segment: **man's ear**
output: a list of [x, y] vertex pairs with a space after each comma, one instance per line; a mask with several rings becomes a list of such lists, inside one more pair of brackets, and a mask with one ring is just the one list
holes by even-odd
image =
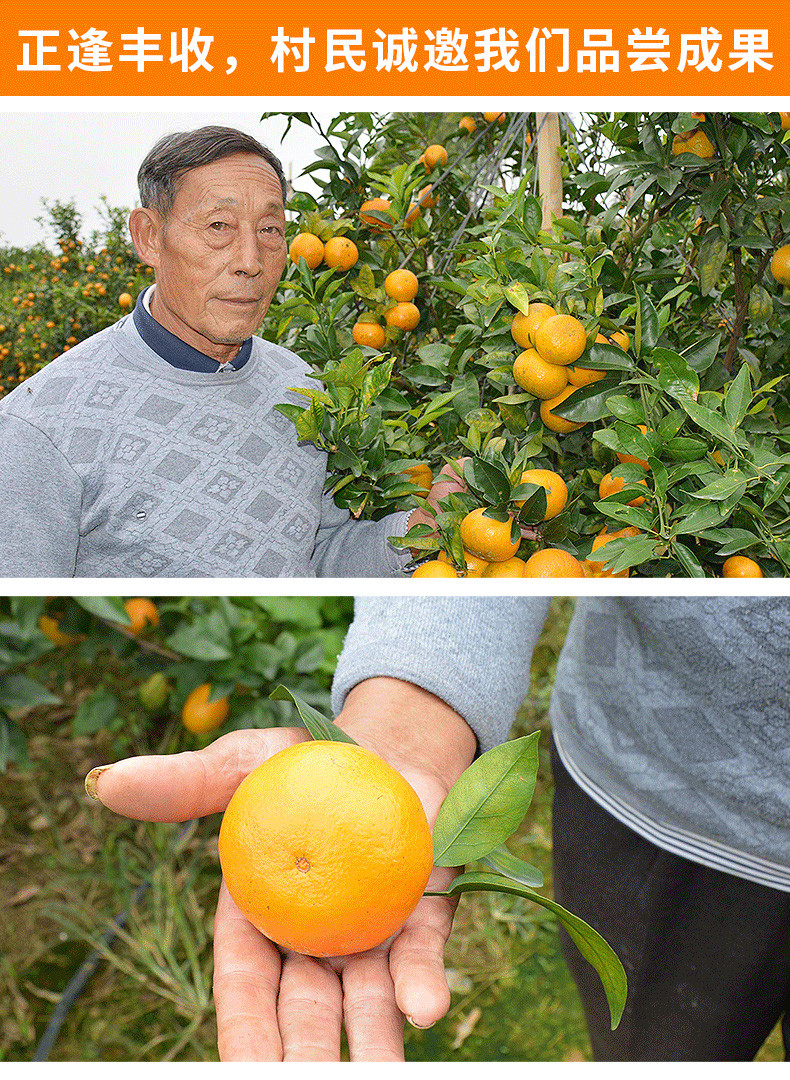
[[163, 228], [163, 221], [159, 214], [151, 208], [139, 207], [132, 210], [129, 219], [128, 227], [135, 250], [141, 262], [154, 268], [159, 267], [160, 255], [160, 245]]

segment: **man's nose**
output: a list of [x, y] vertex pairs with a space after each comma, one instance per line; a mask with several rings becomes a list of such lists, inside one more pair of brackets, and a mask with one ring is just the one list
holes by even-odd
[[261, 271], [263, 266], [259, 238], [257, 230], [253, 228], [241, 228], [238, 234], [234, 245], [232, 270], [237, 273], [243, 273], [249, 276], [257, 276]]

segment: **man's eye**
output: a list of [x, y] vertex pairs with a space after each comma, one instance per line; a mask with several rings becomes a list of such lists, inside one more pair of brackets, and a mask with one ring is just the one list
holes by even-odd
[[218, 231], [223, 229], [227, 227], [227, 223], [222, 221], [216, 221], [211, 223], [210, 228]]
[[280, 234], [282, 230], [279, 226], [272, 225], [263, 227], [261, 231], [265, 233], [272, 234]]

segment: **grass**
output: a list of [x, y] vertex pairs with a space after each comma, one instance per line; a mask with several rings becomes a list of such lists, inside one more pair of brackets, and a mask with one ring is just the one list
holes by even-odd
[[[0, 815], [0, 1061], [29, 1061], [66, 984], [94, 947], [102, 947], [103, 959], [68, 1014], [49, 1058], [54, 1061], [216, 1061], [216, 1031], [210, 994], [213, 915], [219, 878], [216, 852], [217, 816], [203, 820], [183, 833], [178, 827], [125, 821], [86, 799], [81, 781], [91, 766], [129, 752], [166, 749], [173, 741], [166, 725], [130, 727], [131, 750], [115, 731], [104, 730], [92, 737], [73, 737], [69, 721], [96, 678], [95, 669], [83, 670], [64, 652], [41, 659], [35, 674], [57, 689], [64, 704], [36, 710], [25, 719], [34, 771], [9, 770], [1, 779], [4, 791]], [[407, 1030], [407, 1057], [416, 1061], [571, 1061], [591, 1058], [580, 1002], [561, 955], [554, 921], [544, 909], [499, 894], [467, 894], [461, 900], [446, 956], [453, 999], [449, 1015], [428, 1031]], [[558, 600], [534, 655], [532, 693], [519, 715], [518, 734], [541, 729], [541, 767], [532, 810], [511, 844], [516, 853], [541, 868], [551, 891], [551, 777], [548, 762], [548, 703], [558, 655], [572, 609], [572, 601]], [[101, 945], [102, 936], [121, 910], [129, 915], [111, 948]], [[761, 1052], [760, 1060], [782, 1060], [781, 1039], [776, 1031]], [[102, 678], [126, 694], [123, 665], [102, 671]], [[134, 903], [135, 890], [150, 881], [148, 892]]]

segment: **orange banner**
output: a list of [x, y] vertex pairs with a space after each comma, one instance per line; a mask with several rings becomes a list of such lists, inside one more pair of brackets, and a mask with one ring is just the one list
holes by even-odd
[[149, 4], [107, 11], [85, 0], [55, 4], [48, 0], [27, 11], [15, 6], [1, 16], [0, 57], [4, 94], [14, 96], [289, 96], [479, 96], [741, 97], [790, 95], [790, 49], [783, 5], [706, 2], [696, 5], [673, 0], [635, 15], [611, 0], [595, 5], [572, 3], [552, 14], [499, 10], [492, 19], [482, 6], [466, 0], [453, 6], [453, 15], [434, 15], [425, 4], [395, 16], [388, 7], [362, 8], [351, 0], [338, 0], [330, 5], [308, 2], [296, 9], [246, 0], [222, 8], [202, 0], [180, 5]]

